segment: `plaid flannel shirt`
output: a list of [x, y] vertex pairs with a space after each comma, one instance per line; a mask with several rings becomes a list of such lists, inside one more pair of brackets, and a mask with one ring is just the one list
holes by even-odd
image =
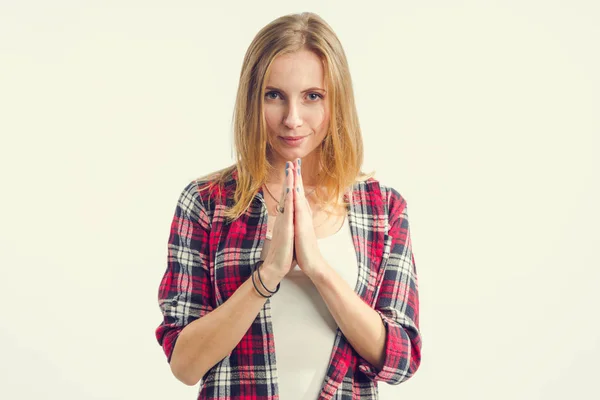
[[[421, 336], [419, 330], [419, 311], [418, 288], [415, 261], [412, 252], [406, 201], [396, 190], [370, 178], [354, 184], [347, 216], [358, 261], [358, 278], [354, 291], [381, 316], [386, 332], [384, 365], [381, 371], [365, 360], [354, 350], [338, 327], [326, 375], [323, 381], [319, 399], [378, 399], [377, 381], [398, 384], [410, 378], [419, 367], [421, 355]], [[197, 190], [208, 181], [196, 179], [185, 186], [177, 202], [169, 236], [167, 267], [158, 290], [158, 303], [164, 318], [154, 333], [169, 362], [179, 334], [186, 325], [223, 304], [250, 275], [250, 265], [259, 261], [267, 230], [267, 212], [262, 189], [256, 195], [247, 211], [232, 223], [227, 223], [222, 214], [225, 205], [231, 207], [238, 173], [235, 169], [227, 183], [213, 193]], [[241, 399], [279, 399], [276, 362], [269, 299], [265, 303], [246, 333], [230, 354], [211, 368], [201, 379], [198, 399], [236, 400]]]

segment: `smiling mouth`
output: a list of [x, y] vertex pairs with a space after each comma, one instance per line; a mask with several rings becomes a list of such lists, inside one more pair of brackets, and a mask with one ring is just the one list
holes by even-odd
[[297, 137], [286, 137], [280, 136], [279, 139], [287, 146], [296, 147], [301, 146], [309, 135], [305, 135], [307, 136]]

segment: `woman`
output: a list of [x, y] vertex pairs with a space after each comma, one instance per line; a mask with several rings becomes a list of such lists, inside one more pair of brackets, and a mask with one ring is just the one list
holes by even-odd
[[313, 12], [280, 17], [263, 28], [251, 43], [243, 62], [234, 118], [234, 128], [237, 162], [228, 168], [190, 182], [181, 193], [170, 230], [168, 266], [159, 289], [159, 306], [165, 318], [155, 332], [176, 378], [189, 385], [200, 383], [199, 399], [377, 399], [377, 381], [398, 384], [410, 378], [420, 365], [421, 340], [418, 325], [418, 287], [405, 201], [396, 190], [361, 172], [363, 149], [347, 62], [342, 46], [329, 26]]

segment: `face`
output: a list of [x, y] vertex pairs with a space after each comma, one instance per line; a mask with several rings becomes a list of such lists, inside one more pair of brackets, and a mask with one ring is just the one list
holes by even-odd
[[[266, 85], [263, 109], [265, 118], [273, 163], [280, 164], [310, 155], [321, 143], [327, 133], [329, 118], [329, 108], [325, 90], [324, 73], [322, 61], [314, 52], [303, 50], [298, 52], [277, 56], [272, 64], [270, 75]], [[293, 140], [285, 138], [299, 137], [301, 139]]]

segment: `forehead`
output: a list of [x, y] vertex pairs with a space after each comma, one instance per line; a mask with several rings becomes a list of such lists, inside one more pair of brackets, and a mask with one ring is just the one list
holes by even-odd
[[324, 83], [324, 71], [323, 64], [319, 56], [312, 51], [302, 50], [297, 52], [280, 55], [275, 58], [271, 64], [270, 73], [268, 78], [267, 85], [275, 86], [279, 88], [293, 90], [302, 90], [306, 87], [316, 86], [323, 87]]

